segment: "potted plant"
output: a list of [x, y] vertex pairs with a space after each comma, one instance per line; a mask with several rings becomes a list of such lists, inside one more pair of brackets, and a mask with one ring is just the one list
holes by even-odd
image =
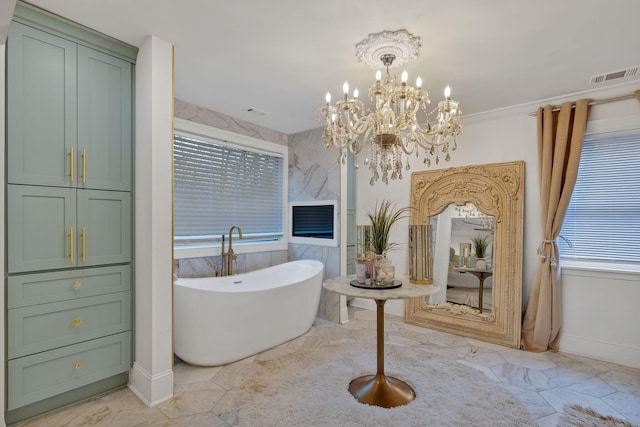
[[488, 245], [489, 245], [488, 239], [489, 235], [480, 236], [482, 235], [476, 235], [472, 240], [473, 245], [476, 258], [477, 258], [476, 264], [476, 268], [481, 269], [486, 269], [487, 267], [486, 260], [484, 259], [487, 254]]
[[393, 282], [394, 276], [394, 268], [391, 264], [385, 257], [388, 252], [394, 249], [398, 246], [398, 242], [390, 242], [389, 236], [392, 226], [399, 220], [404, 217], [403, 215], [409, 211], [409, 207], [396, 209], [393, 202], [384, 199], [379, 205], [377, 202], [373, 211], [367, 214], [371, 224], [371, 230], [370, 245], [376, 256], [376, 262], [374, 266], [374, 279], [378, 282], [383, 282], [383, 284], [389, 284]]
[[366, 213], [371, 223], [371, 246], [375, 254], [382, 255], [394, 249], [398, 246], [397, 242], [391, 242], [389, 239], [389, 234], [392, 227], [397, 221], [404, 217], [403, 215], [411, 209], [408, 207], [395, 209], [394, 203], [384, 199], [379, 205], [377, 202], [373, 211]]

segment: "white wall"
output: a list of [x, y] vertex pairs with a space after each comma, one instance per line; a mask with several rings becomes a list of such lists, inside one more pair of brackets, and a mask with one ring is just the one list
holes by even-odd
[[130, 388], [146, 405], [153, 406], [173, 396], [172, 302], [172, 189], [173, 49], [170, 44], [152, 36], [140, 46], [136, 67], [136, 80], [135, 189], [135, 293], [134, 365], [130, 372]]
[[[451, 162], [442, 161], [431, 169], [520, 160], [525, 160], [525, 197], [523, 265], [523, 312], [526, 307], [538, 261], [536, 251], [541, 239], [539, 201], [536, 118], [528, 113], [536, 111], [537, 107], [551, 103], [556, 105], [564, 101], [585, 98], [599, 99], [632, 93], [639, 86], [637, 82], [633, 84], [620, 85], [587, 93], [574, 94], [491, 112], [463, 117], [462, 135], [458, 139], [458, 149], [451, 154]], [[397, 201], [397, 206], [409, 206], [410, 177], [406, 172], [403, 181], [391, 181], [387, 187], [379, 181], [374, 187], [369, 185], [370, 172], [361, 165], [357, 179], [357, 224], [367, 224], [366, 213], [375, 205], [375, 201], [385, 198]], [[640, 105], [635, 98], [623, 101], [592, 106], [589, 121], [615, 118], [640, 114]], [[396, 250], [389, 255], [395, 266], [397, 274], [407, 274], [407, 259], [405, 250]], [[583, 305], [578, 293], [564, 302], [568, 308], [563, 321], [570, 325], [579, 311], [572, 308]], [[396, 225], [392, 233], [391, 239], [404, 243], [401, 248], [406, 248], [408, 221]], [[612, 308], [619, 302], [635, 296], [622, 289], [605, 302]], [[424, 170], [422, 159], [414, 156], [411, 162], [412, 171]], [[625, 328], [615, 319], [607, 319], [607, 326], [611, 328]], [[638, 335], [637, 326], [626, 328], [627, 335]], [[390, 308], [389, 312], [403, 314], [402, 307]], [[587, 310], [582, 310], [583, 315], [589, 315]], [[460, 99], [462, 106], [464, 112], [464, 100]], [[592, 354], [585, 350], [584, 355]]]
[[561, 272], [563, 292], [562, 308], [564, 322], [559, 343], [561, 351], [614, 362], [640, 368], [640, 310], [636, 309], [640, 298], [640, 274], [636, 272], [614, 272], [589, 268], [563, 267]]
[[16, 0], [0, 0], [0, 44], [5, 44], [6, 38], [15, 7]]

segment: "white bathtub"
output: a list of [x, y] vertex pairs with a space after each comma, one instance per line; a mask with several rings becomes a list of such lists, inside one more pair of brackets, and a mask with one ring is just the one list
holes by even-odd
[[320, 261], [303, 260], [290, 262], [244, 274], [222, 277], [192, 278], [180, 278], [175, 281], [174, 292], [174, 351], [179, 358], [190, 364], [205, 366], [216, 366], [241, 359], [278, 345], [306, 333], [312, 327], [318, 308], [322, 284], [324, 266]]

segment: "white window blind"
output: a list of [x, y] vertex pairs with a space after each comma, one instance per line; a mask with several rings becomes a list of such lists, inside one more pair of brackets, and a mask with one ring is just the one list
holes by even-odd
[[231, 225], [237, 225], [243, 230], [243, 241], [269, 241], [278, 240], [283, 237], [284, 188], [283, 157], [231, 146], [221, 141], [212, 141], [176, 134], [174, 138], [174, 236], [176, 245], [204, 244], [219, 241], [222, 234], [228, 234]]
[[577, 181], [558, 241], [561, 257], [570, 259], [627, 262], [640, 262], [640, 133], [599, 135], [585, 138], [582, 151]]

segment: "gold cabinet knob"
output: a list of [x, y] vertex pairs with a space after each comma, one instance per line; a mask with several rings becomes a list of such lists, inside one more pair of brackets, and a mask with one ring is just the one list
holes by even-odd
[[74, 326], [79, 326], [81, 324], [81, 320], [79, 318], [75, 318], [73, 321]]
[[72, 285], [73, 289], [75, 290], [79, 290], [80, 286], [81, 288], [81, 283], [79, 282], [74, 282]]
[[74, 369], [76, 370], [80, 370], [81, 366], [80, 363], [75, 363], [74, 365]]

